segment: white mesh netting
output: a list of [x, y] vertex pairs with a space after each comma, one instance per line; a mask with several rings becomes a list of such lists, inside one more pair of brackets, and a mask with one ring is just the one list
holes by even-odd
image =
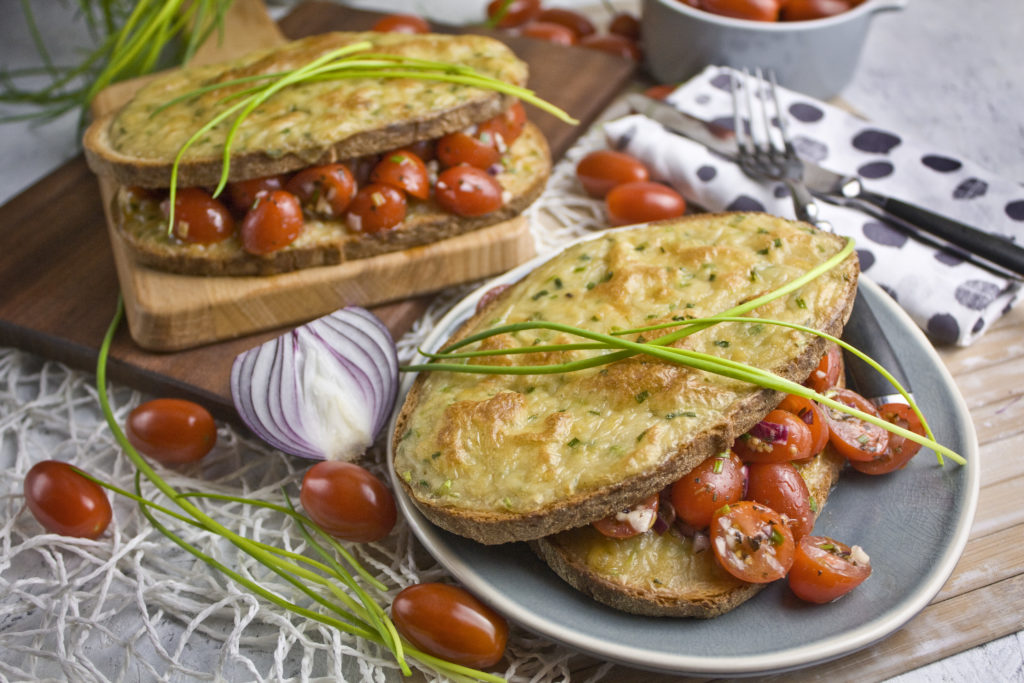
[[[0, 545], [0, 679], [11, 680], [137, 681], [142, 680], [282, 680], [398, 681], [403, 678], [387, 652], [321, 624], [295, 615], [249, 593], [169, 541], [146, 520], [132, 501], [112, 495], [115, 516], [107, 532], [95, 541], [46, 534], [23, 504], [23, 476], [34, 463], [47, 459], [65, 460], [125, 489], [133, 488], [134, 466], [120, 451], [102, 416], [93, 375], [17, 350], [0, 348], [0, 504], [2, 511]], [[285, 456], [229, 425], [220, 424], [216, 449], [201, 463], [186, 469], [159, 471], [177, 490], [203, 490], [282, 503], [282, 487], [295, 498], [307, 461]], [[586, 152], [603, 144], [599, 130], [593, 129], [557, 164], [547, 191], [530, 211], [539, 251], [543, 253], [582, 234], [606, 226], [601, 202], [582, 197], [574, 177], [575, 162]], [[515, 681], [569, 680], [571, 671], [586, 670], [580, 680], [599, 680], [609, 667], [514, 627], [502, 674]], [[421, 547], [401, 519], [392, 534], [382, 543], [349, 546], [361, 562], [395, 592], [412, 583], [449, 579], [444, 571]], [[306, 544], [296, 527], [277, 513], [205, 499], [199, 505], [218, 520], [251, 538], [301, 552]], [[217, 536], [171, 521], [175, 531], [208, 554], [272, 590], [300, 601], [305, 600], [294, 588]], [[407, 360], [430, 328], [470, 287], [445, 292], [399, 344], [400, 359]], [[121, 425], [133, 407], [149, 397], [123, 387], [111, 388], [111, 406]], [[382, 475], [383, 449], [378, 445], [363, 462]]]

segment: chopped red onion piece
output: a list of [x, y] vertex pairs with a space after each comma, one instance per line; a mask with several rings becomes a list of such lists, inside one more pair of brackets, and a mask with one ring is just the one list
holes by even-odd
[[750, 435], [757, 438], [766, 443], [773, 443], [787, 440], [788, 436], [788, 427], [782, 424], [765, 421], [761, 421], [748, 431]]

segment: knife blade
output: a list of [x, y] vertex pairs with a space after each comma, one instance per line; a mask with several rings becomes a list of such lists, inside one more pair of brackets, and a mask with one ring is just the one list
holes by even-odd
[[[1007, 239], [989, 234], [965, 224], [935, 213], [916, 205], [865, 189], [859, 178], [836, 173], [804, 160], [804, 181], [809, 190], [817, 197], [829, 202], [858, 208], [873, 207], [887, 216], [895, 217], [897, 221], [927, 233], [1020, 276], [1024, 275], [1024, 248]], [[665, 102], [636, 93], [626, 96], [626, 102], [632, 111], [646, 116], [658, 122], [668, 131], [693, 140], [732, 161], [736, 160], [737, 150], [734, 139], [718, 137], [701, 121], [681, 112]]]

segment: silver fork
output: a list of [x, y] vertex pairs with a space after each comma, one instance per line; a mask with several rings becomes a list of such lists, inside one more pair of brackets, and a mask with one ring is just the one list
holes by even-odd
[[[759, 67], [753, 77], [747, 69], [743, 69], [741, 81], [736, 71], [732, 72], [731, 90], [733, 101], [734, 126], [740, 167], [745, 174], [757, 180], [773, 180], [783, 182], [789, 190], [797, 219], [814, 224], [821, 229], [832, 231], [831, 225], [821, 217], [813, 197], [803, 181], [804, 171], [803, 163], [799, 158], [787, 132], [784, 113], [779, 103], [775, 73], [769, 70], [767, 81]], [[740, 90], [745, 94], [747, 118], [743, 117]], [[769, 114], [768, 99], [774, 107], [774, 117]]]

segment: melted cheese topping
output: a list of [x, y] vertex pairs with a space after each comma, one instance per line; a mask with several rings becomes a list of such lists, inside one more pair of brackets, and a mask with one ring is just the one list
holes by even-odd
[[[119, 152], [142, 159], [171, 160], [194, 132], [233, 102], [223, 103], [224, 96], [252, 86], [246, 84], [229, 86], [158, 109], [179, 96], [206, 85], [261, 74], [274, 73], [303, 66], [319, 56], [344, 45], [365, 40], [374, 42], [371, 51], [469, 66], [485, 75], [522, 86], [526, 80], [526, 67], [506, 46], [495, 40], [480, 36], [414, 35], [370, 33], [330, 33], [299, 40], [277, 49], [255, 53], [235, 62], [176, 70], [148, 84], [121, 110], [110, 126], [111, 145]], [[264, 152], [271, 156], [294, 154], [314, 162], [325, 147], [357, 133], [427, 120], [446, 110], [491, 97], [493, 93], [461, 84], [413, 79], [339, 79], [300, 84], [283, 89], [252, 112], [240, 126], [231, 151], [237, 156], [252, 152]], [[219, 159], [227, 133], [234, 119], [232, 115], [189, 148], [185, 160]]]
[[[737, 401], [758, 391], [753, 385], [640, 355], [611, 365], [565, 374], [533, 375], [481, 375], [437, 372], [426, 375], [418, 403], [396, 445], [395, 468], [419, 496], [436, 504], [477, 510], [520, 513], [543, 510], [547, 506], [654, 469], [708, 427], [730, 420]], [[806, 226], [759, 214], [699, 217], [620, 232], [573, 246], [531, 273], [500, 299], [476, 328], [529, 320], [555, 321], [603, 333], [715, 314], [782, 286], [838, 251], [839, 242]], [[675, 345], [769, 369], [782, 367], [810, 341], [803, 333], [763, 323], [723, 323], [680, 341]], [[753, 312], [757, 316], [813, 325], [814, 312], [833, 308], [848, 286], [849, 270], [834, 269], [812, 283]], [[580, 340], [554, 331], [534, 330], [489, 339], [483, 346], [491, 348], [569, 343]], [[575, 351], [487, 357], [478, 361], [499, 364], [541, 364], [586, 358], [600, 351]]]

